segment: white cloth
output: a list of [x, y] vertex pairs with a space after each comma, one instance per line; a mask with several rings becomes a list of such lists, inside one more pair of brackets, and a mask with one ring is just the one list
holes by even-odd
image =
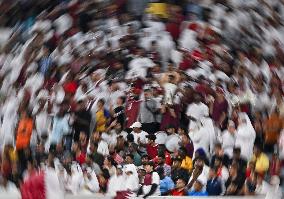
[[146, 137], [148, 134], [147, 132], [143, 131], [139, 132], [141, 133], [136, 133], [133, 131], [130, 133], [132, 134], [134, 138], [134, 141], [137, 145], [138, 143], [138, 139], [140, 139], [140, 142], [144, 144], [147, 144], [148, 140]]
[[256, 133], [247, 114], [245, 113], [241, 113], [245, 119], [246, 121], [246, 122], [239, 125], [237, 129], [235, 146], [241, 148], [241, 156], [242, 156], [247, 160], [249, 161], [252, 157], [253, 153], [253, 148], [256, 135]]
[[176, 85], [172, 83], [165, 83], [163, 86], [163, 87], [165, 91], [165, 103], [168, 104], [172, 105], [173, 103], [174, 97], [177, 89], [177, 85]]
[[60, 199], [64, 198], [64, 193], [62, 189], [61, 190], [60, 182], [59, 180], [56, 172], [55, 169], [51, 168], [47, 168], [45, 172], [45, 179], [46, 197], [48, 199]]
[[120, 176], [114, 175], [110, 178], [108, 185], [107, 195], [114, 196], [116, 196], [116, 192], [118, 191], [122, 191], [125, 190], [125, 176], [123, 175], [118, 175]]
[[105, 141], [101, 140], [98, 145], [98, 147], [97, 152], [100, 153], [105, 156], [105, 155], [109, 155], [109, 150], [108, 145]]
[[208, 116], [209, 114], [209, 110], [208, 106], [201, 102], [197, 103], [192, 103], [188, 106], [187, 110], [186, 115], [194, 118], [198, 121], [194, 122], [196, 121], [190, 121], [189, 127], [189, 131], [194, 129], [197, 128], [198, 124], [202, 118]]
[[233, 155], [233, 151], [235, 144], [235, 135], [231, 133], [227, 130], [225, 130], [222, 135], [222, 149], [223, 149], [225, 154], [227, 154], [231, 159]]
[[[153, 196], [159, 196], [160, 194], [160, 178], [157, 172], [153, 172], [152, 175], [152, 184], [157, 184], [158, 186], [156, 190], [152, 195]], [[148, 194], [151, 189], [152, 185], [143, 185], [143, 194]]]

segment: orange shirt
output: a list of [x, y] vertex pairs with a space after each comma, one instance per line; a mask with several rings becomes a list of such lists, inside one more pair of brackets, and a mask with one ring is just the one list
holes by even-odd
[[28, 147], [29, 146], [32, 133], [33, 127], [33, 120], [29, 118], [25, 118], [20, 120], [17, 131], [16, 144], [16, 148], [19, 149], [23, 149]]
[[283, 126], [283, 118], [275, 114], [271, 114], [268, 119], [265, 121], [264, 126], [265, 139], [265, 143], [269, 144], [273, 144], [277, 143], [278, 138], [280, 134], [280, 132]]

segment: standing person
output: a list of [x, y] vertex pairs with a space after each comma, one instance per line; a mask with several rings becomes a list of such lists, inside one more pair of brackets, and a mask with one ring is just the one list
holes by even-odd
[[238, 117], [238, 127], [236, 135], [236, 139], [235, 146], [237, 146], [241, 148], [241, 156], [247, 160], [247, 161], [250, 160], [253, 154], [253, 147], [256, 135], [256, 133], [247, 114], [245, 113], [240, 113]]
[[18, 154], [20, 164], [21, 168], [20, 167], [20, 172], [23, 172], [26, 167], [27, 159], [25, 152], [28, 148], [29, 150], [30, 141], [33, 129], [33, 120], [31, 117], [31, 116], [28, 111], [24, 111], [21, 113], [21, 117], [18, 126], [16, 138], [16, 147]]
[[214, 102], [210, 104], [210, 114], [212, 117], [213, 121], [214, 121], [216, 126], [222, 130], [224, 130], [227, 117], [228, 111], [228, 104], [227, 100], [226, 100], [222, 89], [221, 88], [217, 88], [216, 92], [216, 96]]
[[61, 142], [62, 142], [64, 135], [66, 135], [69, 131], [70, 130], [67, 115], [65, 114], [65, 110], [61, 107], [58, 113], [53, 119], [53, 124], [52, 131], [50, 137], [50, 150], [54, 150], [57, 144]]
[[97, 103], [96, 121], [96, 131], [100, 132], [104, 132], [106, 129], [106, 125], [110, 116], [109, 112], [105, 109], [104, 104], [105, 106], [105, 102], [104, 99], [99, 99]]
[[159, 130], [159, 125], [157, 121], [158, 108], [158, 104], [156, 100], [154, 100], [152, 91], [149, 89], [145, 89], [144, 91], [144, 95], [145, 99], [140, 105], [140, 111], [139, 115], [138, 120], [141, 121], [143, 130], [151, 134], [153, 134], [157, 131]]
[[277, 140], [279, 139], [280, 133], [283, 127], [284, 122], [283, 117], [280, 116], [279, 111], [280, 110], [275, 109], [264, 122], [264, 151], [271, 154], [273, 153], [275, 144], [277, 144]]
[[159, 189], [160, 182], [160, 178], [157, 172], [154, 171], [154, 163], [150, 161], [150, 162], [145, 163], [144, 165], [146, 172], [146, 174], [144, 178], [144, 181], [137, 194], [137, 196], [142, 195], [143, 195], [144, 198], [146, 198], [150, 196], [159, 196], [160, 194], [160, 187]]
[[81, 131], [85, 132], [87, 136], [88, 139], [90, 135], [90, 130], [91, 114], [89, 110], [87, 109], [86, 105], [87, 105], [86, 101], [80, 100], [77, 105], [75, 113], [75, 120], [73, 125], [74, 127], [75, 132], [74, 135], [74, 141], [78, 141], [79, 140], [79, 136]]
[[227, 130], [224, 131], [222, 135], [222, 141], [221, 139], [222, 147], [223, 151], [224, 149], [224, 154], [228, 155], [231, 159], [233, 155], [233, 151], [235, 144], [235, 137], [236, 131], [234, 122], [231, 119], [228, 123], [228, 125]]

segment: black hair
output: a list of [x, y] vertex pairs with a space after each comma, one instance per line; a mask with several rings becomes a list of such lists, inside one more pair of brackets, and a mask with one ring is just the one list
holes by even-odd
[[133, 161], [134, 159], [134, 155], [132, 154], [126, 154], [126, 158], [127, 156], [130, 157]]

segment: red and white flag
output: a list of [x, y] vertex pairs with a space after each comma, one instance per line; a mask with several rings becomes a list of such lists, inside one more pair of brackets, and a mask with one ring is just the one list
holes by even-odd
[[50, 168], [49, 168], [44, 171], [42, 171], [36, 172], [32, 174], [25, 180], [24, 181], [20, 188], [21, 190], [22, 199], [63, 199], [64, 197], [64, 193], [62, 189], [61, 188], [58, 177], [54, 169]]

